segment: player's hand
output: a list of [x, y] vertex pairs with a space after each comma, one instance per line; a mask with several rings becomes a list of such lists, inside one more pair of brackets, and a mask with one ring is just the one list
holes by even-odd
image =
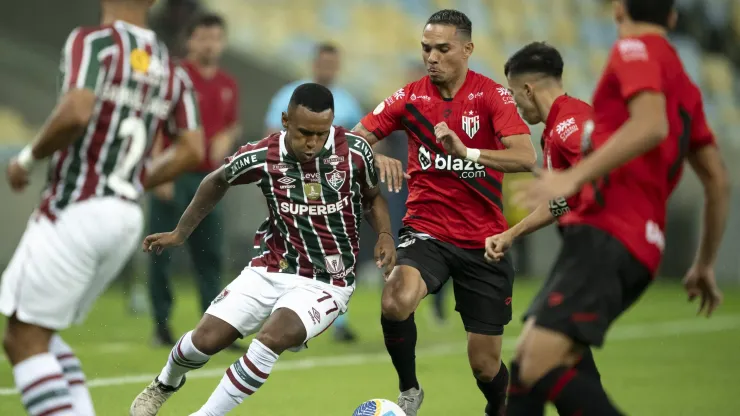
[[410, 179], [410, 175], [403, 171], [403, 165], [399, 160], [375, 153], [375, 166], [378, 171], [379, 180], [383, 183], [387, 183], [389, 192], [400, 192], [404, 179]]
[[384, 232], [379, 235], [374, 251], [374, 257], [378, 268], [383, 270], [384, 279], [387, 280], [396, 263], [396, 253], [395, 242], [391, 235]]
[[534, 169], [535, 179], [527, 181], [517, 181], [511, 184], [511, 187], [514, 192], [512, 200], [512, 204], [522, 206], [532, 211], [544, 203], [559, 197], [567, 198], [578, 192], [579, 188], [578, 182], [573, 177], [569, 170], [561, 171], [551, 171]]
[[152, 192], [157, 199], [164, 201], [172, 201], [174, 198], [174, 194], [175, 190], [173, 182], [169, 182], [158, 186], [153, 189]]
[[23, 191], [29, 182], [29, 175], [27, 171], [18, 163], [17, 158], [13, 158], [7, 168], [7, 179], [10, 186], [13, 191], [18, 192]]
[[487, 261], [492, 262], [499, 262], [504, 257], [506, 252], [512, 245], [514, 238], [507, 232], [494, 235], [487, 238], [485, 242], [485, 252], [484, 256]]
[[467, 147], [462, 142], [455, 132], [450, 129], [445, 122], [440, 122], [435, 127], [435, 136], [438, 143], [442, 143], [445, 150], [454, 157], [463, 158], [467, 157]]
[[705, 314], [708, 318], [719, 307], [723, 300], [723, 296], [716, 283], [713, 267], [709, 266], [693, 265], [687, 273], [683, 281], [684, 288], [687, 292], [689, 301], [693, 301], [697, 296], [700, 297], [700, 303], [697, 314]]
[[165, 248], [176, 247], [182, 245], [186, 238], [177, 229], [171, 232], [160, 233], [147, 236], [144, 240], [143, 245], [143, 251], [147, 253], [154, 252], [158, 255], [162, 253]]

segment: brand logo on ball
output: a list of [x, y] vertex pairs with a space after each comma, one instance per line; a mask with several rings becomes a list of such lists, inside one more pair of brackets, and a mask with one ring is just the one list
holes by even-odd
[[322, 187], [321, 183], [304, 183], [303, 187], [306, 198], [312, 200], [316, 200], [321, 197]]
[[332, 165], [332, 166], [336, 167], [337, 165], [345, 160], [343, 156], [332, 155], [328, 157], [323, 159], [323, 163]]
[[211, 304], [215, 304], [219, 302], [225, 298], [230, 292], [229, 290], [225, 289], [215, 298], [214, 299]]
[[472, 115], [474, 114], [473, 110], [465, 113], [462, 117], [462, 127], [466, 134], [472, 139], [479, 129], [480, 126], [479, 117], [478, 115]]
[[329, 185], [336, 191], [340, 189], [344, 183], [346, 178], [346, 172], [342, 171], [335, 170], [332, 171], [325, 174], [326, 180]]

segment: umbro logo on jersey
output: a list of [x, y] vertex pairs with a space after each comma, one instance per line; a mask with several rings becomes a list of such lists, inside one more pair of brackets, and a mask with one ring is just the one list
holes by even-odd
[[286, 185], [293, 184], [291, 183], [295, 182], [295, 179], [287, 176], [284, 176], [276, 180], [279, 182]]

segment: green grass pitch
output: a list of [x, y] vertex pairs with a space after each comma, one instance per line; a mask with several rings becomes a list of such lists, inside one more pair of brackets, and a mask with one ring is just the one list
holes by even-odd
[[[695, 305], [687, 303], [680, 287], [672, 283], [657, 283], [637, 306], [623, 317], [608, 335], [606, 348], [595, 355], [607, 388], [618, 404], [629, 415], [701, 415], [724, 416], [737, 415], [740, 402], [740, 288], [725, 288], [725, 303], [711, 320], [695, 316]], [[311, 342], [309, 349], [300, 353], [286, 353], [263, 388], [232, 413], [236, 415], [294, 416], [299, 415], [350, 416], [354, 408], [365, 400], [373, 398], [395, 399], [398, 390], [395, 374], [384, 349], [379, 322], [379, 292], [362, 287], [357, 291], [350, 305], [350, 322], [359, 332], [362, 341], [353, 346], [336, 345], [328, 334]], [[151, 325], [147, 316], [133, 316], [126, 312], [126, 295], [113, 289], [101, 299], [85, 325], [65, 331], [63, 335], [82, 360], [99, 416], [125, 415], [132, 400], [160, 370], [167, 357], [168, 348], [151, 348]], [[419, 332], [417, 368], [426, 396], [420, 415], [483, 415], [484, 404], [467, 364], [464, 332], [457, 316], [451, 313], [449, 326], [433, 325], [426, 300], [416, 316]], [[203, 404], [237, 354], [224, 352], [213, 358], [205, 368], [192, 373], [187, 385], [166, 404], [160, 414], [167, 416], [189, 415]], [[199, 318], [194, 294], [189, 287], [177, 291], [174, 326], [179, 334], [192, 328]], [[25, 415], [14, 391], [10, 366], [3, 360], [0, 364], [0, 416]], [[537, 288], [537, 282], [520, 280], [515, 287], [515, 317], [520, 315]], [[517, 319], [506, 329], [504, 358], [508, 361], [521, 326]]]

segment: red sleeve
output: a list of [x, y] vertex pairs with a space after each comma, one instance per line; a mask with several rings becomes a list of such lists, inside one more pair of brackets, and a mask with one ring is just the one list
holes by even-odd
[[641, 39], [625, 39], [616, 43], [612, 51], [610, 59], [610, 65], [620, 84], [620, 91], [623, 99], [628, 100], [638, 93], [645, 91], [652, 91], [661, 92], [663, 87], [661, 68], [658, 60], [655, 54], [655, 50], [649, 51], [647, 46]]
[[581, 140], [583, 129], [583, 125], [591, 116], [587, 114], [576, 114], [570, 113], [558, 119], [554, 129], [553, 128], [552, 146], [557, 148], [558, 152], [566, 159], [569, 166], [576, 164], [581, 159]]
[[508, 90], [501, 86], [489, 89], [486, 93], [485, 101], [488, 109], [495, 134], [499, 139], [505, 137], [524, 134], [530, 134], [530, 130], [519, 114], [514, 99]]
[[706, 119], [703, 103], [701, 99], [699, 99], [692, 116], [690, 144], [689, 146], [692, 151], [707, 145], [715, 145], [715, 137]]
[[230, 185], [246, 184], [253, 183], [259, 180], [265, 171], [265, 167], [268, 145], [267, 147], [267, 138], [255, 143], [249, 143], [240, 147], [233, 155], [226, 158], [224, 166], [224, 173], [227, 180]]
[[393, 132], [402, 129], [401, 118], [405, 109], [406, 99], [409, 89], [409, 85], [399, 90], [384, 100], [370, 113], [363, 117], [360, 122], [363, 127], [375, 135], [379, 140], [385, 138]]
[[226, 112], [226, 117], [225, 124], [228, 129], [236, 124], [238, 120], [239, 104], [239, 92], [237, 84], [230, 78], [227, 88], [231, 90], [230, 104]]

